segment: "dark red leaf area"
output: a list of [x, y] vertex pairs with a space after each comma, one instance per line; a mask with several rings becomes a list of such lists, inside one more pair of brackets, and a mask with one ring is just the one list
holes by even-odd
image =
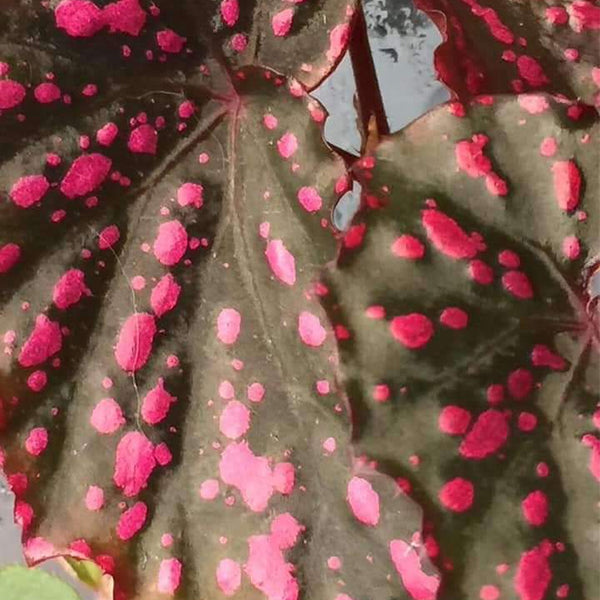
[[598, 537], [594, 532], [600, 476], [599, 347], [597, 304], [587, 293], [588, 279], [598, 264], [600, 213], [597, 165], [600, 158], [599, 122], [591, 115], [578, 120], [570, 117], [572, 106], [543, 95], [477, 98], [469, 107], [455, 103], [440, 107], [380, 144], [374, 155], [359, 159], [355, 171], [364, 185], [364, 208], [356, 218], [336, 264], [325, 279], [331, 294], [324, 299], [334, 326], [346, 333], [339, 341], [346, 388], [352, 404], [356, 446], [422, 504], [426, 514], [424, 547], [443, 572], [439, 599], [467, 598], [537, 600], [598, 597]]
[[567, 0], [555, 2], [532, 0], [502, 0], [493, 2], [473, 0], [418, 0], [417, 5], [429, 15], [441, 31], [444, 41], [436, 51], [435, 62], [439, 76], [460, 99], [468, 99], [480, 94], [517, 93], [541, 90], [563, 95], [571, 99], [598, 106], [600, 102], [600, 54], [598, 50], [598, 38], [600, 27], [600, 5], [594, 0]]

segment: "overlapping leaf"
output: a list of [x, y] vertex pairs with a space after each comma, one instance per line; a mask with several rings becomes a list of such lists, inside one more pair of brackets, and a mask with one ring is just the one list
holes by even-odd
[[344, 166], [321, 141], [322, 108], [305, 95], [300, 84], [265, 69], [247, 68], [231, 76], [198, 39], [193, 10], [166, 3], [141, 13], [137, 2], [126, 0], [99, 7], [89, 2], [61, 3], [51, 8], [12, 3], [2, 38], [0, 206], [0, 327], [3, 351], [0, 361], [0, 460], [17, 499], [14, 515], [23, 528], [26, 556], [31, 564], [57, 554], [92, 559], [115, 578], [115, 599], [261, 598], [293, 600], [298, 597], [348, 600], [404, 598], [415, 591], [433, 599], [440, 579], [417, 543], [420, 538], [420, 510], [394, 483], [354, 457], [345, 397], [336, 390], [336, 338], [317, 299], [325, 290], [316, 282], [320, 267], [334, 256], [336, 243], [328, 224], [332, 205], [348, 184]]
[[518, 93], [542, 90], [563, 95], [598, 107], [600, 100], [600, 47], [598, 38], [600, 26], [600, 5], [594, 0], [562, 0], [556, 1], [518, 0], [484, 1], [472, 0], [417, 0], [418, 6], [427, 12], [439, 28], [444, 38], [442, 45], [437, 49], [435, 61], [439, 76], [461, 99], [469, 99], [478, 94]]
[[598, 266], [600, 246], [599, 125], [593, 115], [573, 119], [571, 103], [559, 103], [544, 95], [484, 98], [469, 107], [455, 104], [440, 107], [397, 135], [383, 141], [373, 156], [362, 158], [356, 171], [366, 187], [365, 206], [346, 236], [339, 260], [325, 281], [332, 291], [326, 299], [332, 320], [348, 332], [340, 350], [355, 421], [357, 446], [395, 477], [423, 504], [427, 518], [425, 547], [444, 571], [439, 599], [464, 598], [539, 600], [555, 597], [590, 598], [599, 596], [597, 507], [600, 457], [598, 305], [587, 293], [587, 278]]

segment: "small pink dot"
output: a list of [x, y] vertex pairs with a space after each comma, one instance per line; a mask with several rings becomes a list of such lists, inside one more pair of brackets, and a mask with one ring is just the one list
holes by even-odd
[[198, 158], [198, 162], [201, 164], [205, 164], [209, 162], [210, 158], [208, 153], [203, 152], [203, 153], [200, 154]]

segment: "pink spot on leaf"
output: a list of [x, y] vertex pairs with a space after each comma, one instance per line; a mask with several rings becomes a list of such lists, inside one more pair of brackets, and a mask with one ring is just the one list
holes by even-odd
[[474, 497], [474, 488], [471, 482], [462, 478], [458, 477], [449, 481], [443, 485], [439, 493], [440, 502], [448, 509], [454, 512], [464, 512], [470, 509], [473, 503]]
[[282, 241], [277, 239], [269, 241], [266, 248], [265, 253], [269, 266], [276, 277], [282, 282], [290, 286], [295, 284], [296, 278], [296, 270], [294, 257], [285, 246]]
[[242, 436], [248, 431], [250, 424], [250, 411], [240, 402], [236, 400], [230, 400], [223, 410], [220, 417], [219, 424], [220, 430], [222, 434], [231, 439], [236, 439]]
[[375, 526], [378, 524], [380, 515], [379, 496], [368, 481], [359, 477], [353, 477], [348, 484], [347, 493], [347, 500], [355, 518], [364, 524], [370, 526]]
[[428, 238], [437, 249], [446, 255], [452, 258], [459, 259], [471, 258], [475, 257], [479, 250], [477, 242], [460, 227], [457, 222], [445, 214], [435, 209], [427, 209], [422, 211], [422, 223], [427, 233]]
[[147, 516], [148, 511], [147, 506], [144, 502], [137, 502], [130, 508], [123, 512], [119, 519], [116, 530], [117, 535], [121, 540], [126, 541], [134, 537], [144, 526]]
[[242, 319], [240, 313], [236, 310], [232, 308], [226, 308], [221, 310], [217, 319], [217, 336], [220, 341], [225, 344], [230, 345], [234, 344], [237, 340], [240, 333]]
[[174, 595], [180, 585], [182, 570], [182, 563], [177, 559], [171, 558], [169, 559], [163, 559], [160, 564], [158, 576], [158, 581], [157, 588], [160, 593], [171, 595]]
[[41, 314], [36, 319], [34, 329], [24, 344], [20, 352], [18, 360], [21, 367], [27, 367], [36, 366], [43, 363], [50, 357], [54, 355], [60, 351], [62, 347], [62, 336], [60, 326], [57, 322], [49, 320], [45, 315]]
[[124, 370], [130, 372], [135, 372], [145, 365], [151, 353], [155, 334], [157, 330], [154, 316], [147, 313], [135, 313], [126, 320], [121, 329], [115, 350], [115, 358], [119, 366]]
[[121, 408], [117, 402], [112, 398], [106, 398], [101, 400], [94, 408], [90, 419], [90, 423], [100, 434], [111, 434], [115, 432], [125, 424], [125, 419]]
[[417, 349], [426, 345], [430, 340], [434, 333], [433, 324], [429, 318], [419, 313], [412, 313], [407, 315], [393, 318], [390, 324], [390, 330], [393, 337], [409, 349]]
[[123, 436], [116, 449], [115, 466], [113, 480], [116, 486], [120, 488], [125, 496], [132, 497], [136, 495], [147, 486], [148, 480], [156, 465], [154, 453], [154, 445], [146, 436], [139, 432], [129, 432]]
[[237, 592], [241, 585], [241, 568], [239, 563], [231, 559], [227, 558], [221, 560], [217, 566], [216, 577], [218, 587], [225, 596], [232, 596]]
[[172, 403], [176, 402], [177, 398], [171, 395], [165, 390], [163, 378], [159, 378], [156, 386], [146, 394], [143, 400], [141, 411], [141, 415], [145, 422], [151, 425], [155, 425], [163, 421], [167, 416]]
[[298, 332], [303, 343], [312, 347], [320, 347], [325, 341], [327, 334], [318, 317], [307, 311], [304, 311], [300, 313], [298, 320]]
[[390, 555], [396, 569], [401, 578], [403, 585], [414, 600], [435, 600], [437, 597], [437, 592], [440, 585], [440, 580], [438, 576], [426, 574], [423, 570], [420, 557], [413, 547], [402, 540], [392, 540], [389, 545]]
[[92, 294], [85, 284], [85, 275], [80, 269], [71, 269], [64, 274], [55, 285], [53, 292], [53, 302], [60, 310], [64, 310], [74, 305], [79, 302], [82, 296]]
[[41, 175], [22, 176], [11, 188], [9, 195], [14, 204], [22, 208], [28, 208], [40, 202], [48, 190], [50, 185], [45, 176]]
[[158, 227], [158, 234], [153, 245], [153, 251], [155, 256], [160, 263], [167, 266], [172, 266], [178, 263], [184, 255], [187, 249], [188, 243], [188, 236], [186, 230], [179, 220], [173, 220], [162, 224]]
[[110, 170], [112, 163], [110, 159], [100, 154], [88, 154], [79, 157], [74, 161], [60, 184], [60, 190], [67, 198], [72, 199], [86, 195], [92, 192], [102, 184], [106, 178]]

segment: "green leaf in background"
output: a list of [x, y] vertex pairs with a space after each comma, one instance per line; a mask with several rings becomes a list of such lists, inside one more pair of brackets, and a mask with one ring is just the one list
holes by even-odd
[[5, 600], [80, 600], [80, 598], [72, 588], [59, 579], [41, 570], [19, 566], [11, 566], [0, 570], [0, 599]]
[[103, 571], [95, 562], [86, 560], [79, 560], [66, 557], [65, 559], [70, 568], [73, 570], [78, 579], [87, 585], [95, 589], [101, 588], [103, 577]]

